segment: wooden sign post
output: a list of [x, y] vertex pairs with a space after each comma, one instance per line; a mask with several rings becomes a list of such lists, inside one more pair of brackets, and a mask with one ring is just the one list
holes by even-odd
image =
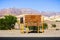
[[44, 32], [44, 17], [42, 15], [42, 32]]
[[[30, 25], [34, 26], [36, 25], [33, 23], [37, 23], [36, 27], [37, 25], [38, 27], [38, 31], [37, 31], [39, 34], [40, 29], [39, 25], [40, 26], [42, 16], [40, 15], [25, 15], [25, 24], [27, 27], [28, 29], [28, 26], [32, 26]], [[42, 31], [43, 29], [43, 23], [42, 25]], [[31, 23], [32, 24], [30, 24], [30, 23]]]

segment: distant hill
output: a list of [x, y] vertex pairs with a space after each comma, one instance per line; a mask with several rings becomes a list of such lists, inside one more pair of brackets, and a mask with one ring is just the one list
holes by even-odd
[[32, 9], [26, 8], [16, 9], [18, 8], [9, 8], [7, 9], [1, 9], [0, 12], [0, 17], [6, 15], [10, 15], [8, 14], [12, 15], [16, 15], [25, 14], [29, 13], [27, 14], [32, 13], [39, 13], [39, 14], [41, 13], [37, 11]]
[[52, 15], [59, 14], [60, 16], [60, 12], [55, 13], [57, 12], [43, 12], [45, 11], [40, 12], [36, 10], [29, 8], [20, 8], [22, 9], [14, 8], [8, 8], [6, 9], [0, 9], [0, 17], [6, 15], [10, 14], [13, 15], [17, 15], [29, 13], [28, 14], [30, 13], [39, 14], [46, 16], [50, 16]]
[[[47, 19], [50, 20], [50, 19], [54, 19], [53, 15], [54, 16], [57, 15], [59, 18], [60, 16], [58, 16], [58, 15], [60, 15], [60, 12], [44, 12], [44, 11], [38, 11], [30, 8], [21, 8], [21, 9], [18, 9], [18, 8], [6, 8], [6, 9], [0, 9], [0, 17], [4, 16], [4, 15], [9, 15], [10, 14], [10, 15], [14, 15], [17, 16], [22, 14], [40, 14], [43, 15], [46, 21]], [[55, 17], [57, 19], [57, 17]], [[59, 19], [60, 19], [60, 18]]]

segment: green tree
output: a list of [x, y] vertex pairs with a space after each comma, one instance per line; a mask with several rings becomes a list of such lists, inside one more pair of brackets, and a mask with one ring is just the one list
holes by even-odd
[[13, 29], [16, 22], [17, 22], [17, 18], [15, 16], [9, 15], [7, 16], [5, 16], [5, 20], [7, 25], [5, 26], [8, 26], [9, 29], [13, 28], [11, 29]]
[[9, 28], [6, 27], [6, 23], [4, 18], [1, 18], [0, 21], [0, 30], [4, 30]]
[[0, 21], [0, 28], [1, 30], [6, 29], [13, 29], [16, 22], [17, 22], [17, 18], [14, 16], [10, 15], [6, 15], [6, 16], [3, 17], [5, 18], [1, 18]]

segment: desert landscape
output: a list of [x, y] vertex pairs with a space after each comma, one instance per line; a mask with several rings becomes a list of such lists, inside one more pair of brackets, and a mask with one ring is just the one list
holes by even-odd
[[58, 0], [0, 0], [0, 37], [60, 37], [60, 1]]

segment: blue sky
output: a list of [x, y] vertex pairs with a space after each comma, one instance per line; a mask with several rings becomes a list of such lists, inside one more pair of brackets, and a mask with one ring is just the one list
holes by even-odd
[[40, 11], [49, 11], [56, 12], [60, 12], [60, 0], [0, 0], [0, 9], [7, 8], [30, 8]]

